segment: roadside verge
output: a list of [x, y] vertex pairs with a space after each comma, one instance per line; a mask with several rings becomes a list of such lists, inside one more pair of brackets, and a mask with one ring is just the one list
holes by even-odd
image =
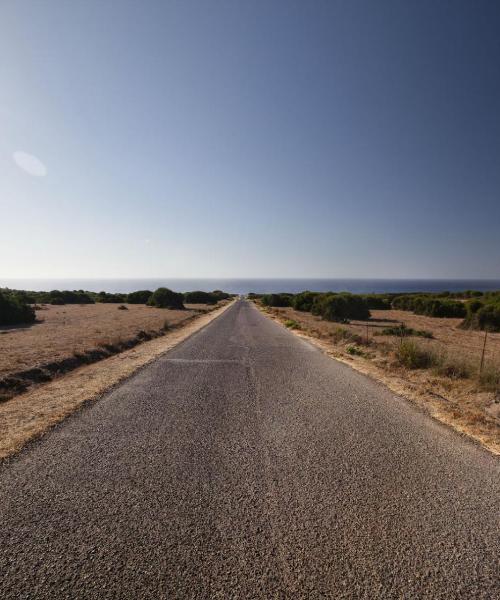
[[95, 400], [138, 370], [174, 347], [204, 327], [228, 309], [234, 303], [230, 302], [218, 309], [196, 317], [183, 326], [170, 332], [163, 336], [142, 343], [135, 347], [95, 363], [83, 366], [61, 377], [20, 395], [0, 404], [0, 460], [17, 452], [30, 440], [40, 436], [80, 407], [85, 403]]
[[255, 302], [255, 306], [268, 317], [286, 327], [297, 336], [307, 340], [331, 358], [343, 363], [381, 383], [397, 395], [406, 399], [423, 410], [431, 417], [451, 427], [458, 432], [470, 438], [495, 455], [500, 455], [500, 428], [498, 416], [486, 413], [474, 399], [480, 395], [471, 383], [465, 383], [435, 376], [427, 370], [408, 370], [400, 367], [396, 367], [390, 356], [380, 357], [368, 347], [361, 349], [351, 343], [340, 340], [337, 344], [331, 337], [322, 335], [315, 329], [310, 330], [306, 323], [301, 323], [300, 313], [293, 314], [295, 320], [290, 320], [290, 315], [282, 314], [278, 309], [266, 308]]

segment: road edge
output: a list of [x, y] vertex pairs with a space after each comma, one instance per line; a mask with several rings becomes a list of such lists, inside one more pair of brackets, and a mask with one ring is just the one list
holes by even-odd
[[90, 403], [96, 402], [142, 369], [209, 325], [234, 304], [234, 300], [208, 313], [202, 314], [163, 336], [143, 343], [133, 348], [92, 364], [82, 366], [62, 377], [47, 383], [0, 404], [0, 463], [18, 454], [24, 447], [40, 438], [71, 415]]
[[371, 369], [351, 358], [346, 358], [335, 352], [335, 349], [323, 341], [304, 331], [286, 327], [283, 320], [270, 313], [256, 303], [252, 302], [256, 309], [262, 314], [278, 324], [297, 337], [310, 343], [325, 355], [334, 360], [343, 364], [368, 377], [373, 381], [383, 386], [396, 395], [422, 411], [429, 417], [439, 423], [446, 426], [475, 445], [485, 450], [496, 457], [500, 457], [500, 447], [497, 442], [492, 442], [454, 422], [437, 404], [424, 399], [417, 389], [414, 393], [403, 380], [394, 375], [384, 377], [382, 373], [376, 372], [371, 364]]

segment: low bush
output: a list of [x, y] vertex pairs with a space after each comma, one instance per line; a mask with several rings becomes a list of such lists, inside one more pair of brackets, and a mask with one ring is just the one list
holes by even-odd
[[128, 300], [128, 294], [116, 293], [110, 293], [102, 291], [95, 295], [96, 302], [101, 303], [126, 303]]
[[366, 301], [367, 305], [370, 310], [391, 310], [391, 301], [390, 297], [382, 294], [368, 294], [366, 295], [362, 295], [362, 298]]
[[420, 346], [413, 341], [408, 339], [403, 339], [396, 349], [396, 357], [400, 364], [405, 367], [411, 369], [422, 369], [440, 366], [442, 360], [434, 351], [428, 348], [424, 348]]
[[466, 316], [466, 309], [464, 303], [456, 300], [452, 300], [444, 298], [440, 298], [435, 295], [403, 295], [395, 298], [392, 302], [392, 308], [399, 310], [403, 310], [412, 311], [416, 314], [434, 317], [449, 318], [460, 318]]
[[184, 301], [189, 304], [207, 304], [212, 305], [218, 303], [219, 297], [213, 293], [209, 292], [201, 291], [192, 291], [184, 294]]
[[491, 301], [484, 302], [477, 300], [472, 300], [466, 303], [467, 314], [462, 324], [462, 328], [482, 330], [487, 330], [493, 332], [500, 332], [500, 301], [496, 302], [494, 296]]
[[291, 300], [291, 304], [294, 309], [299, 311], [310, 312], [315, 298], [318, 294], [317, 292], [305, 291], [295, 295]]
[[81, 290], [76, 290], [72, 291], [66, 290], [51, 290], [53, 291], [37, 294], [37, 301], [54, 305], [77, 304], [93, 304], [94, 300], [88, 293]]
[[348, 293], [327, 293], [325, 294], [318, 294], [314, 299], [311, 312], [316, 315], [320, 316], [326, 320], [332, 321], [343, 322], [353, 319], [360, 320], [367, 320], [370, 316], [370, 312], [366, 301], [361, 296]]
[[346, 349], [347, 353], [351, 355], [360, 356], [364, 356], [365, 354], [362, 350], [355, 346], [348, 346]]
[[146, 304], [149, 300], [153, 293], [152, 291], [148, 290], [141, 290], [132, 292], [127, 295], [127, 302], [131, 304]]
[[482, 388], [487, 391], [496, 392], [500, 392], [500, 369], [493, 365], [486, 365], [479, 377], [479, 381]]
[[288, 319], [284, 323], [287, 328], [294, 329], [300, 329], [300, 324], [294, 320]]
[[404, 337], [408, 337], [412, 336], [421, 337], [429, 339], [433, 338], [433, 333], [426, 330], [417, 330], [410, 328], [403, 324], [401, 325], [383, 328], [381, 332], [376, 332], [375, 335], [382, 335]]
[[182, 293], [177, 293], [167, 288], [163, 287], [159, 288], [153, 293], [148, 302], [148, 305], [157, 307], [161, 308], [178, 309], [184, 309], [184, 297]]
[[210, 293], [215, 297], [216, 297], [217, 301], [223, 300], [227, 299], [231, 297], [231, 294], [225, 292], [221, 290], [215, 290]]
[[474, 373], [474, 368], [469, 362], [462, 358], [453, 358], [447, 357], [443, 359], [442, 363], [434, 367], [434, 372], [438, 375], [444, 376], [453, 379], [462, 379], [471, 378]]
[[355, 343], [361, 343], [362, 339], [359, 335], [351, 332], [347, 329], [343, 327], [336, 327], [331, 333], [330, 335], [334, 343], [340, 343], [349, 341]]
[[273, 307], [287, 307], [291, 306], [292, 296], [291, 294], [279, 293], [273, 293], [271, 294], [265, 294], [261, 297], [261, 301], [264, 306]]
[[0, 292], [0, 325], [13, 325], [18, 324], [31, 323], [35, 321], [35, 311], [30, 305], [22, 302], [17, 298]]
[[118, 308], [118, 310], [128, 310], [127, 306], [123, 305], [119, 305]]

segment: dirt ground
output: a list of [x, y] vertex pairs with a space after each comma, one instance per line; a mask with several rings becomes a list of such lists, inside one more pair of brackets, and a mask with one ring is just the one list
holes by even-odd
[[[485, 333], [480, 331], [463, 330], [458, 327], [463, 319], [438, 318], [415, 315], [407, 311], [388, 310], [371, 310], [372, 318], [368, 321], [354, 321], [342, 326], [364, 338], [368, 337], [373, 344], [394, 344], [398, 341], [397, 337], [378, 335], [385, 328], [395, 326], [404, 323], [407, 327], [417, 330], [424, 330], [432, 333], [434, 339], [415, 338], [419, 344], [428, 345], [451, 356], [465, 358], [472, 364], [479, 365], [484, 341]], [[319, 317], [296, 311], [290, 308], [277, 309], [289, 318], [306, 323], [308, 327], [323, 335], [328, 335], [341, 324], [324, 321]], [[486, 345], [485, 362], [500, 366], [500, 333], [489, 333]]]
[[187, 310], [172, 310], [128, 304], [126, 310], [117, 309], [121, 304], [110, 304], [99, 303], [86, 305], [68, 305], [58, 306], [44, 305], [41, 310], [36, 310], [37, 322], [28, 326], [0, 327], [0, 379], [11, 374], [36, 367], [47, 362], [60, 360], [102, 345], [132, 338], [141, 331], [158, 332], [167, 321], [169, 326], [175, 326], [192, 317], [199, 312], [208, 310], [207, 305], [187, 305]]
[[[395, 359], [394, 352], [400, 339], [394, 336], [374, 335], [384, 328], [404, 323], [407, 327], [431, 332], [434, 339], [411, 337], [420, 345], [430, 345], [447, 357], [466, 359], [476, 370], [479, 366], [485, 333], [459, 329], [460, 319], [449, 319], [420, 316], [404, 311], [382, 311], [372, 310], [372, 319], [368, 322], [353, 322], [349, 324], [342, 324], [325, 321], [309, 313], [296, 311], [291, 308], [277, 308], [267, 309], [260, 306], [261, 310], [280, 322], [295, 321], [300, 327], [293, 332], [310, 339], [327, 354], [382, 382], [395, 392], [418, 404], [434, 417], [476, 440], [496, 454], [500, 454], [500, 391], [484, 391], [475, 376], [464, 379], [454, 379], [436, 374], [430, 369], [420, 369], [412, 370], [401, 367]], [[500, 333], [488, 334], [485, 357], [485, 365], [500, 366]], [[359, 345], [360, 355], [353, 355], [348, 351], [354, 345], [352, 341], [335, 341], [334, 333], [340, 326], [362, 337], [363, 343]]]

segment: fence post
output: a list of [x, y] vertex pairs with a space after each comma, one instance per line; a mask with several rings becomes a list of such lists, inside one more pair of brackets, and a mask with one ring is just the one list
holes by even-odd
[[486, 329], [485, 328], [485, 333], [482, 351], [481, 358], [479, 373], [479, 376], [483, 375], [482, 374], [484, 363], [485, 352], [487, 339], [488, 334], [488, 330]]

